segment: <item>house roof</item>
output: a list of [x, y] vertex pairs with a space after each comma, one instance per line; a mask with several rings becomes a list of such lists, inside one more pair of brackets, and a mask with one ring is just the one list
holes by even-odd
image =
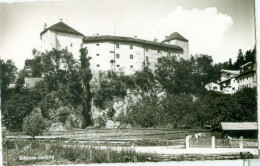
[[250, 69], [248, 70], [247, 70], [243, 72], [239, 75], [236, 76], [236, 78], [238, 78], [251, 73], [256, 73], [256, 70], [254, 69]]
[[256, 130], [258, 129], [257, 122], [221, 122], [221, 126], [222, 130]]
[[177, 51], [183, 51], [183, 50], [180, 46], [168, 44], [155, 42], [153, 41], [146, 40], [129, 37], [115, 36], [104, 35], [106, 36], [85, 36], [83, 39], [83, 43], [103, 42], [111, 41], [114, 42], [119, 42], [132, 43], [152, 46], [159, 47], [165, 49], [169, 49]]
[[55, 31], [56, 32], [60, 32], [73, 34], [77, 35], [84, 36], [83, 34], [77, 31], [66, 24], [62, 22], [58, 22], [60, 23], [57, 23], [53, 25], [48, 28], [47, 28], [40, 33], [40, 37], [41, 36], [46, 32], [49, 30]]
[[249, 62], [245, 64], [240, 67], [240, 68], [244, 68], [246, 66], [253, 64], [253, 62]]
[[210, 82], [205, 85], [205, 86], [211, 84], [216, 84], [222, 86], [220, 83], [212, 82]]
[[171, 36], [166, 37], [166, 39], [161, 42], [166, 42], [176, 39], [178, 39], [186, 42], [189, 41], [177, 32], [175, 32], [170, 35]]
[[235, 75], [237, 76], [233, 76], [224, 80], [220, 82], [222, 84], [229, 81], [234, 78], [238, 77], [240, 75]]
[[236, 75], [240, 74], [240, 72], [236, 70], [226, 70], [222, 69], [221, 72], [224, 72], [232, 74], [238, 74]]

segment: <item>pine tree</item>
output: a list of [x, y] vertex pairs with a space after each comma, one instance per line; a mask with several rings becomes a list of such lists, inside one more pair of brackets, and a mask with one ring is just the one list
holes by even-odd
[[92, 78], [92, 74], [90, 69], [90, 65], [89, 60], [91, 59], [87, 57], [88, 52], [87, 48], [81, 48], [80, 51], [80, 60], [81, 64], [80, 69], [80, 73], [82, 88], [82, 122], [81, 126], [82, 128], [86, 128], [88, 126], [92, 125], [91, 114], [91, 106], [92, 94], [90, 90], [90, 82]]

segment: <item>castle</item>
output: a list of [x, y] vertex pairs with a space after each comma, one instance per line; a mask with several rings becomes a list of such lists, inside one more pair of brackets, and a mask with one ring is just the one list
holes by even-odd
[[88, 51], [88, 56], [91, 57], [91, 69], [94, 73], [98, 73], [100, 71], [106, 71], [110, 70], [119, 71], [123, 71], [127, 75], [134, 74], [134, 72], [142, 69], [145, 65], [149, 64], [149, 67], [153, 69], [159, 57], [170, 55], [176, 55], [178, 58], [189, 59], [189, 47], [188, 40], [181, 35], [177, 32], [173, 33], [167, 37], [161, 42], [138, 39], [137, 37], [132, 37], [110, 36], [106, 35], [104, 36], [100, 36], [97, 34], [93, 36], [86, 36], [64, 23], [61, 21], [49, 27], [45, 23], [44, 30], [40, 34], [40, 36], [42, 43], [41, 47], [43, 51], [47, 50], [51, 50], [53, 48], [60, 50], [66, 47], [74, 56], [74, 58], [79, 59], [79, 49], [82, 47], [87, 47]]

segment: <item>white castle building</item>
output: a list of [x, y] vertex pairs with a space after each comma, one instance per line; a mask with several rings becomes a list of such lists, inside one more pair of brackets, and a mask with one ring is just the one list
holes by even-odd
[[175, 55], [179, 58], [189, 59], [189, 49], [188, 40], [178, 33], [177, 32], [173, 33], [161, 42], [145, 40], [134, 37], [108, 36], [109, 35], [101, 36], [97, 35], [93, 36], [85, 36], [81, 33], [72, 28], [61, 21], [49, 27], [45, 26], [43, 30], [40, 35], [42, 43], [42, 50], [50, 50], [53, 48], [60, 50], [66, 47], [75, 57], [77, 59], [79, 59], [79, 50], [82, 46], [87, 47], [88, 51], [88, 56], [91, 57], [91, 69], [94, 73], [98, 73], [100, 71], [105, 71], [112, 70], [119, 71], [121, 70], [125, 72], [125, 74], [132, 74], [136, 71], [141, 70], [145, 65], [149, 64], [149, 67], [153, 69], [159, 57], [170, 55]]

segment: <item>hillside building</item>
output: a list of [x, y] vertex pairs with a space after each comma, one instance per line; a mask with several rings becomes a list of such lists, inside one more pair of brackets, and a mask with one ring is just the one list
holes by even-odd
[[119, 71], [123, 71], [126, 75], [132, 74], [136, 71], [140, 70], [147, 65], [153, 70], [159, 56], [160, 57], [170, 55], [175, 55], [179, 58], [189, 59], [189, 49], [188, 40], [176, 32], [172, 34], [163, 41], [161, 42], [152, 41], [140, 39], [136, 37], [108, 36], [109, 35], [100, 36], [97, 34], [93, 36], [85, 36], [81, 33], [72, 28], [61, 21], [60, 22], [49, 27], [45, 26], [44, 30], [42, 31], [40, 35], [42, 42], [42, 51], [49, 50], [53, 48], [60, 50], [66, 47], [75, 57], [73, 58], [79, 59], [79, 49], [82, 47], [87, 47], [88, 51], [88, 56], [91, 57], [90, 64], [91, 69], [94, 73], [98, 73], [100, 71], [106, 71], [110, 70]]
[[218, 83], [211, 82], [207, 84], [206, 83], [205, 88], [209, 91], [223, 92], [222, 91], [222, 85]]
[[[249, 62], [241, 66], [240, 70], [237, 71], [233, 70], [221, 70], [221, 75], [220, 82], [216, 83], [211, 82], [205, 85], [206, 90], [210, 90], [223, 93], [226, 94], [233, 94], [242, 89], [246, 87], [251, 88], [253, 88], [257, 86], [256, 69], [256, 63]], [[220, 92], [219, 90], [220, 88]]]
[[241, 74], [236, 77], [236, 79], [238, 83], [238, 89], [243, 89], [241, 88], [247, 87], [252, 88], [257, 86], [257, 80], [256, 67], [256, 63], [248, 62], [250, 63], [245, 64], [242, 66], [241, 67]]
[[222, 137], [225, 138], [231, 137], [234, 138], [241, 138], [239, 137], [243, 136], [243, 138], [252, 139], [256, 139], [257, 137], [258, 131], [258, 127], [257, 122], [221, 122], [222, 133]]

